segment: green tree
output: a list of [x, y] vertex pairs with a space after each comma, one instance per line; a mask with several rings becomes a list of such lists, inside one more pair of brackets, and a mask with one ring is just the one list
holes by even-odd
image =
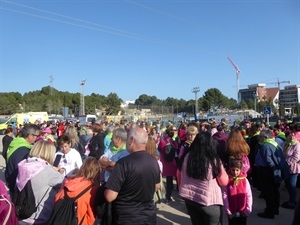
[[300, 103], [297, 103], [295, 107], [294, 108], [294, 113], [298, 115], [299, 117], [300, 113]]
[[119, 113], [120, 110], [121, 112], [121, 106], [120, 108], [122, 101], [122, 99], [118, 97], [119, 96], [115, 93], [111, 93], [107, 96], [106, 103], [106, 110], [105, 110], [107, 115], [115, 115]]
[[242, 100], [240, 103], [240, 106], [242, 110], [248, 109], [248, 106], [246, 102]]
[[229, 99], [228, 100], [228, 108], [232, 110], [235, 109], [239, 108], [238, 107], [238, 104], [236, 100], [236, 99], [231, 98]]
[[8, 93], [0, 93], [0, 110], [1, 114], [6, 115], [10, 115], [17, 112], [20, 112], [22, 109], [19, 104], [20, 104], [15, 97], [14, 94]]
[[246, 103], [247, 103], [248, 109], [253, 109], [253, 111], [255, 107], [254, 106], [254, 100], [253, 99], [249, 99]]
[[219, 89], [215, 88], [210, 88], [212, 89], [209, 89], [204, 93], [203, 98], [201, 109], [202, 107], [204, 110], [205, 111], [209, 111], [210, 109], [214, 109], [212, 110], [219, 108], [224, 107], [225, 103], [226, 100], [224, 95], [223, 95]]

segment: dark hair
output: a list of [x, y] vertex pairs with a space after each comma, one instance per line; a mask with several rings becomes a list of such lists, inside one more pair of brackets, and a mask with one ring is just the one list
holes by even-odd
[[9, 134], [7, 133], [13, 132], [13, 128], [9, 127], [5, 130], [5, 133], [3, 134]]
[[292, 131], [291, 130], [287, 130], [285, 133], [285, 135], [287, 138], [290, 134], [291, 136]]
[[300, 123], [295, 123], [293, 127], [293, 130], [297, 132], [299, 132], [300, 130]]
[[223, 130], [224, 130], [224, 129], [223, 125], [218, 125], [217, 127], [217, 131], [220, 132]]
[[188, 156], [187, 167], [186, 171], [188, 176], [194, 178], [194, 179], [207, 180], [209, 169], [211, 165], [213, 178], [217, 177], [221, 170], [221, 161], [217, 153], [215, 140], [212, 138], [210, 133], [206, 132], [202, 132], [197, 135], [192, 143], [190, 147], [190, 155]]
[[281, 128], [279, 124], [275, 124], [273, 128], [273, 129], [277, 130], [281, 130]]
[[231, 168], [237, 168], [242, 169], [243, 167], [243, 162], [241, 158], [235, 157], [230, 157], [229, 160], [228, 166], [229, 170]]
[[171, 129], [173, 129], [173, 126], [169, 126], [166, 130], [166, 135], [167, 133], [168, 137], [173, 138], [175, 132]]
[[258, 133], [260, 129], [260, 125], [258, 124], [252, 124], [252, 125], [249, 132], [249, 136], [252, 137], [257, 134], [257, 131]]
[[65, 144], [65, 143], [70, 144], [71, 142], [71, 140], [69, 136], [67, 135], [61, 135], [63, 136], [59, 136], [57, 140], [57, 144], [59, 147]]

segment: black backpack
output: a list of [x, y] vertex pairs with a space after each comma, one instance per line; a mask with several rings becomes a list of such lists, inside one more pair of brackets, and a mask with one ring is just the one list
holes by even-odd
[[35, 197], [32, 188], [31, 181], [29, 180], [21, 191], [16, 187], [14, 192], [12, 200], [15, 205], [16, 213], [18, 218], [21, 220], [29, 218], [32, 214], [36, 212], [37, 208], [37, 207], [35, 204]]
[[101, 219], [101, 225], [111, 225], [112, 223], [112, 210], [111, 212], [112, 203], [107, 202], [104, 196], [104, 191], [106, 190], [105, 183], [98, 188], [98, 189], [96, 193], [95, 200], [95, 207], [98, 219]]
[[52, 214], [48, 222], [48, 225], [80, 225], [84, 222], [85, 215], [80, 222], [81, 223], [78, 223], [77, 210], [77, 204], [76, 200], [82, 196], [84, 194], [90, 189], [91, 189], [92, 185], [90, 185], [81, 192], [75, 197], [71, 198], [67, 195], [67, 189], [68, 188], [64, 187], [64, 197], [58, 201], [58, 202], [55, 206]]
[[173, 143], [169, 142], [167, 142], [165, 147], [164, 158], [166, 162], [172, 162], [175, 157], [175, 154], [177, 150]]

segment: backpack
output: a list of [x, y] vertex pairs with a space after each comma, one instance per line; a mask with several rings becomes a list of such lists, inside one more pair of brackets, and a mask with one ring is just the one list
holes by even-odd
[[173, 143], [169, 142], [167, 142], [165, 148], [164, 158], [166, 162], [172, 162], [175, 157], [175, 154], [177, 150]]
[[99, 219], [101, 219], [101, 225], [111, 225], [112, 223], [112, 211], [111, 206], [112, 208], [112, 203], [107, 202], [104, 196], [104, 192], [106, 189], [105, 184], [102, 184], [98, 189], [96, 193], [95, 200], [95, 206], [98, 220]]
[[29, 218], [31, 215], [37, 211], [37, 207], [35, 204], [35, 197], [32, 188], [31, 181], [29, 180], [21, 191], [16, 187], [14, 192], [12, 200], [15, 205], [16, 213], [18, 218], [21, 220]]
[[2, 193], [0, 195], [0, 224], [7, 225], [18, 225], [18, 219], [15, 212], [15, 208], [13, 203], [8, 199], [9, 198]]
[[80, 225], [83, 223], [85, 216], [82, 219], [79, 224], [78, 221], [77, 208], [77, 204], [76, 200], [82, 196], [84, 194], [90, 189], [92, 188], [92, 185], [90, 185], [81, 192], [75, 197], [71, 198], [67, 195], [67, 189], [68, 188], [64, 187], [64, 197], [58, 201], [58, 202], [55, 206], [52, 214], [48, 222], [48, 225]]
[[182, 146], [183, 146], [184, 150], [183, 149], [183, 154], [181, 156], [178, 160], [177, 167], [179, 170], [180, 171], [181, 171], [184, 160], [184, 159], [186, 156], [190, 151], [190, 148], [189, 150], [191, 143], [187, 142], [184, 142]]

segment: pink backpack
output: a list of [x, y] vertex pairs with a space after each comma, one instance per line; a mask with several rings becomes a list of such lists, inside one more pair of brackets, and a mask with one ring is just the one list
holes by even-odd
[[243, 166], [242, 172], [243, 171], [245, 175], [247, 175], [251, 172], [251, 168], [248, 156], [242, 156]]
[[4, 183], [0, 180], [0, 224], [7, 225], [18, 225], [18, 220], [15, 211], [15, 207], [13, 203], [12, 203], [8, 194], [5, 187]]

